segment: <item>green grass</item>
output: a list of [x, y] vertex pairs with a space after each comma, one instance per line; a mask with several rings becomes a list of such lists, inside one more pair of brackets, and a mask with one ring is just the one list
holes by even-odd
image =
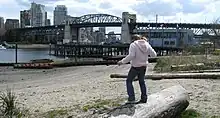
[[195, 110], [191, 109], [185, 111], [181, 114], [181, 118], [200, 118], [201, 116], [201, 114]]
[[91, 109], [93, 108], [96, 109], [108, 109], [105, 107], [110, 107], [108, 108], [119, 106], [121, 105], [119, 104], [121, 100], [122, 99], [118, 100], [111, 100], [113, 99], [104, 100], [98, 99], [100, 100], [97, 100], [92, 103], [87, 103], [87, 105], [84, 105], [82, 108], [82, 110], [86, 112]]
[[220, 118], [220, 116], [205, 116], [197, 111], [197, 110], [192, 109], [188, 109], [186, 110], [181, 114], [180, 118]]
[[[207, 59], [206, 56], [200, 55], [192, 55], [190, 56], [176, 56], [162, 57], [157, 60], [157, 63], [154, 69], [157, 72], [166, 72], [177, 71], [184, 70], [188, 71], [193, 70], [200, 70], [211, 69], [215, 67], [215, 63], [219, 63], [220, 59], [218, 56], [210, 56], [212, 57]], [[173, 70], [171, 69], [171, 65], [185, 65], [183, 64], [192, 65], [187, 67], [186, 67], [178, 69], [179, 70]], [[195, 66], [193, 65], [198, 63], [203, 63], [206, 65], [204, 66]]]
[[60, 109], [58, 110], [53, 110], [46, 113], [46, 118], [54, 118], [63, 116], [68, 114], [68, 111], [64, 109]]

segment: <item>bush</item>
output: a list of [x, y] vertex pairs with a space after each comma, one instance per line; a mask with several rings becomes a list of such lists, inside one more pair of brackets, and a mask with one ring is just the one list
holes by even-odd
[[10, 90], [8, 89], [6, 93], [2, 93], [0, 96], [0, 109], [1, 113], [0, 116], [2, 116], [8, 118], [16, 117], [17, 118], [22, 118], [23, 114], [19, 108], [17, 108], [17, 106], [18, 102], [17, 102], [15, 94]]

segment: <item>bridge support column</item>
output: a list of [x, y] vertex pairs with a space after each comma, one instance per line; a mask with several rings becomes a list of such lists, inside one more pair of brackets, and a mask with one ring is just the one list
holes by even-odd
[[71, 29], [68, 21], [65, 25], [64, 32], [64, 36], [63, 43], [69, 43], [71, 40], [72, 39], [71, 34]]
[[70, 41], [77, 42], [79, 41], [79, 28], [71, 27], [71, 38], [72, 40]]
[[127, 12], [123, 12], [122, 15], [122, 20], [121, 35], [121, 41], [124, 43], [131, 43], [131, 30], [133, 30], [133, 27], [129, 26], [129, 23], [135, 23], [136, 21], [136, 14], [130, 14]]

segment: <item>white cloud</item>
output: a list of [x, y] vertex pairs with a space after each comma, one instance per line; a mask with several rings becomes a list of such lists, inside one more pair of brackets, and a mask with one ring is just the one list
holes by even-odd
[[[220, 1], [216, 0], [158, 0], [117, 0], [117, 2], [114, 0], [35, 0], [35, 2], [40, 3], [45, 5], [48, 11], [48, 16], [53, 22], [53, 10], [56, 5], [66, 5], [68, 9], [68, 14], [74, 16], [81, 16], [86, 14], [95, 13], [104, 13], [113, 15], [121, 17], [122, 12], [124, 11], [137, 14], [137, 22], [151, 22], [155, 21], [156, 14], [160, 15], [158, 18], [159, 22], [189, 22], [196, 23], [212, 22], [214, 18], [216, 18], [220, 16], [218, 12], [220, 9], [219, 4], [220, 6]], [[15, 18], [19, 19], [19, 14], [21, 10], [28, 9], [32, 0], [0, 0], [0, 16], [2, 16], [6, 19], [7, 18]]]

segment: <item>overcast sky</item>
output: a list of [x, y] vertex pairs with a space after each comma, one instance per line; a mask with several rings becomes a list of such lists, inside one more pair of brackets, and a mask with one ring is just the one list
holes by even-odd
[[30, 3], [33, 1], [37, 3], [44, 4], [48, 13], [48, 17], [52, 20], [50, 21], [53, 22], [53, 10], [56, 5], [66, 5], [68, 9], [68, 14], [72, 16], [81, 16], [86, 14], [95, 13], [105, 13], [121, 17], [122, 12], [125, 11], [137, 14], [137, 21], [142, 22], [154, 22], [156, 14], [158, 14], [158, 22], [185, 22], [190, 23], [188, 22], [195, 23], [208, 23], [213, 22], [213, 20], [218, 18], [220, 15], [217, 11], [220, 11], [220, 0], [0, 0], [0, 16], [4, 17], [4, 19], [11, 18], [19, 19], [19, 11], [30, 8]]

